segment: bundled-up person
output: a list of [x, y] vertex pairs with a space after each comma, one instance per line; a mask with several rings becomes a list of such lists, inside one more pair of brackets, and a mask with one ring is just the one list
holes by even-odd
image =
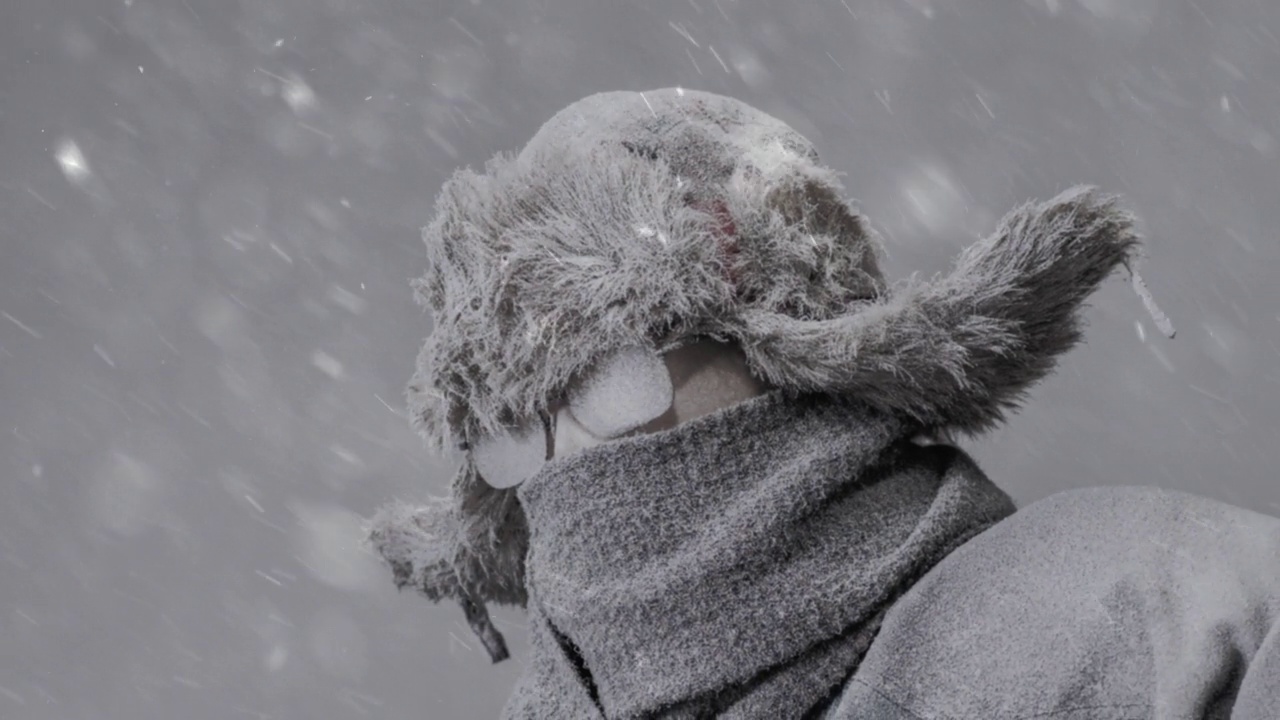
[[1019, 509], [950, 439], [996, 426], [1081, 336], [1083, 302], [1108, 275], [1133, 263], [1139, 246], [1132, 219], [1114, 199], [1083, 187], [1016, 209], [939, 278], [888, 285], [878, 269], [879, 240], [807, 140], [778, 120], [729, 97], [677, 89], [595, 94], [557, 113], [518, 155], [494, 158], [481, 173], [461, 170], [445, 186], [425, 235], [430, 269], [416, 287], [435, 319], [408, 394], [417, 428], [438, 448], [464, 451], [450, 498], [388, 508], [376, 518], [370, 535], [402, 586], [458, 603], [496, 661], [508, 652], [485, 610], [492, 602], [526, 608], [531, 642], [529, 663], [506, 707], [507, 718], [794, 718], [906, 720], [1280, 718], [1280, 519], [1158, 488], [1103, 488], [1065, 492]]

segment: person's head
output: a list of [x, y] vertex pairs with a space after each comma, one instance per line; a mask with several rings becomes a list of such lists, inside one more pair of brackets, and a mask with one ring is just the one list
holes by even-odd
[[710, 93], [670, 90], [601, 93], [571, 104], [548, 121], [518, 156], [497, 156], [480, 172], [460, 170], [446, 183], [436, 202], [436, 217], [423, 231], [430, 269], [415, 287], [435, 320], [407, 394], [415, 426], [433, 446], [465, 453], [450, 498], [388, 508], [376, 518], [370, 535], [402, 586], [411, 585], [432, 599], [458, 598], [483, 637], [497, 636], [483, 619], [483, 603], [524, 604], [524, 564], [529, 532], [516, 485], [536, 472], [532, 482], [555, 482], [555, 459], [638, 432], [681, 432], [681, 422], [766, 391], [789, 395], [816, 394], [844, 398], [905, 419], [912, 430], [975, 433], [996, 425], [1082, 336], [1081, 305], [1104, 278], [1138, 251], [1133, 218], [1112, 198], [1081, 186], [1009, 213], [992, 235], [967, 248], [947, 275], [887, 288], [878, 267], [879, 240], [809, 142], [781, 121], [742, 102]]
[[[672, 90], [602, 93], [574, 103], [547, 122], [519, 155], [493, 159], [482, 174], [462, 169], [447, 183], [437, 202], [437, 218], [424, 232], [431, 270], [416, 286], [436, 319], [408, 396], [415, 421], [428, 440], [442, 448], [458, 447], [491, 485], [510, 487], [558, 446], [563, 451], [635, 432], [669, 427], [694, 413], [689, 408], [717, 409], [770, 388], [818, 389], [821, 377], [802, 367], [814, 338], [787, 332], [787, 321], [810, 322], [840, 317], [883, 293], [877, 237], [845, 197], [835, 172], [822, 166], [812, 145], [783, 122], [734, 99], [701, 92]], [[708, 390], [698, 383], [715, 378], [737, 378], [730, 389]], [[694, 384], [671, 387], [671, 362], [676, 372], [694, 377]], [[652, 380], [646, 387], [613, 382], [616, 377]]]

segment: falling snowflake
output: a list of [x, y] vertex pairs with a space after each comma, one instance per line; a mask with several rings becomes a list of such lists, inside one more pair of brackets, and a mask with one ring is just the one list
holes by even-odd
[[316, 99], [315, 93], [306, 82], [296, 75], [291, 75], [282, 82], [281, 96], [295, 113], [301, 113], [307, 111], [315, 105]]
[[88, 179], [92, 174], [87, 160], [78, 145], [72, 139], [65, 139], [59, 143], [55, 157], [62, 171], [69, 181], [76, 183], [80, 183]]
[[340, 361], [328, 354], [320, 350], [316, 350], [312, 357], [312, 362], [315, 367], [320, 370], [333, 379], [337, 379], [341, 377], [344, 371], [343, 365]]

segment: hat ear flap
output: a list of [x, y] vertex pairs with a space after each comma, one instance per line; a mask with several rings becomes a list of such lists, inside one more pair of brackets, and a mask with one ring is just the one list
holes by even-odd
[[459, 527], [458, 548], [453, 564], [459, 575], [461, 586], [470, 596], [506, 605], [524, 606], [527, 599], [524, 584], [525, 558], [528, 548], [528, 523], [514, 489], [494, 489], [481, 479], [472, 459], [468, 457], [459, 469], [451, 489]]
[[745, 347], [754, 369], [772, 384], [789, 390], [851, 396], [882, 412], [910, 418], [926, 430], [946, 429], [971, 435], [995, 427], [1082, 337], [1085, 301], [1112, 271], [1128, 264], [1140, 246], [1133, 216], [1119, 206], [1118, 200], [1088, 187], [1074, 187], [1045, 202], [1027, 203], [1008, 214], [993, 234], [965, 249], [950, 272], [927, 282], [913, 281], [840, 317], [807, 320], [765, 310], [743, 313]]
[[411, 587], [433, 601], [448, 599], [460, 602], [472, 628], [496, 662], [506, 657], [505, 643], [487, 615], [486, 602], [524, 607], [527, 601], [524, 582], [528, 535], [527, 521], [514, 490], [494, 489], [481, 480], [469, 456], [455, 475], [451, 497], [436, 497], [419, 506], [397, 503], [381, 509], [372, 519], [368, 536], [370, 543], [392, 570], [398, 588]]

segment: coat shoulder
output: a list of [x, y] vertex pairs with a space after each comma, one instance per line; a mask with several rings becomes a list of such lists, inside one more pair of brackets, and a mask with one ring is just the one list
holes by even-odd
[[1280, 519], [1189, 494], [1147, 487], [1098, 487], [1063, 492], [1035, 502], [967, 542], [934, 567], [889, 610], [877, 638], [828, 719], [875, 717], [887, 720], [941, 720], [977, 717], [1014, 720], [1051, 715], [1056, 719], [1172, 717], [1209, 703], [1253, 647], [1255, 651], [1280, 613]]

